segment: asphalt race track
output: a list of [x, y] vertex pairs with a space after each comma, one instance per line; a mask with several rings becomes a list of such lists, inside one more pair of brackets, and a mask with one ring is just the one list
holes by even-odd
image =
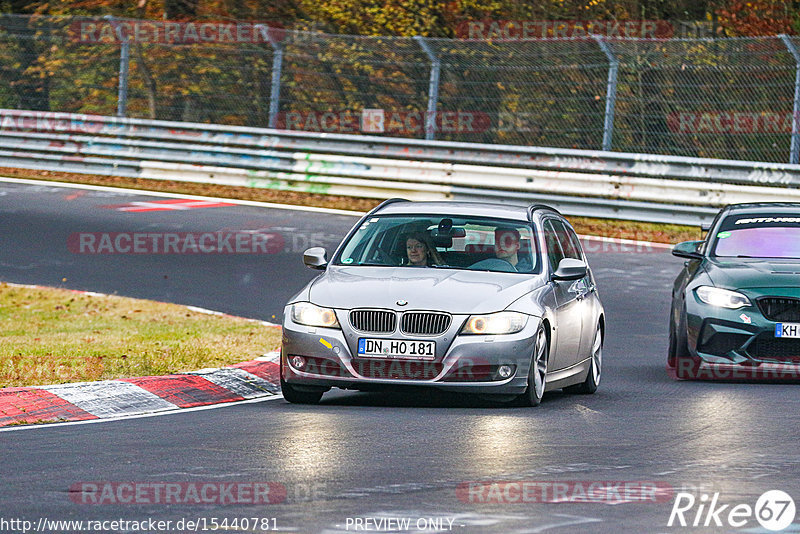
[[[754, 508], [760, 495], [774, 488], [800, 500], [800, 385], [682, 382], [671, 380], [664, 369], [670, 287], [682, 262], [661, 249], [643, 253], [594, 250], [588, 252], [608, 315], [602, 384], [596, 395], [580, 397], [551, 392], [537, 409], [496, 407], [468, 398], [422, 391], [406, 394], [331, 392], [319, 406], [293, 406], [280, 399], [163, 416], [79, 425], [54, 425], [0, 432], [3, 455], [0, 470], [0, 530], [17, 532], [2, 520], [106, 520], [170, 520], [170, 527], [146, 531], [192, 531], [174, 526], [180, 521], [202, 521], [197, 531], [228, 519], [228, 530], [253, 531], [253, 525], [230, 527], [234, 518], [267, 518], [260, 526], [287, 532], [457, 532], [461, 533], [608, 532], [675, 532], [683, 529], [667, 526], [677, 491], [694, 494], [697, 503], [684, 516], [691, 526], [701, 506], [705, 507], [692, 532], [766, 532], [752, 516], [738, 530], [727, 524], [729, 511], [739, 503]], [[166, 199], [142, 195], [0, 182], [0, 281], [49, 285], [189, 304], [279, 323], [285, 300], [316, 273], [302, 266], [301, 253], [306, 246], [322, 245], [331, 250], [356, 219], [349, 216], [247, 206], [233, 206], [120, 212], [120, 205], [143, 207]], [[79, 233], [210, 232], [272, 232], [283, 246], [266, 254], [88, 254], [69, 246]], [[93, 504], [85, 495], [87, 481], [102, 489], [119, 488], [119, 483], [158, 484], [270, 484], [278, 503], [232, 503], [218, 496], [205, 503], [139, 501]], [[613, 496], [594, 502], [576, 502], [576, 490], [594, 482], [656, 487], [661, 490], [644, 501]], [[567, 483], [569, 497], [545, 503], [518, 494], [523, 482], [527, 488], [552, 488], [551, 483]], [[705, 515], [716, 492], [722, 528]], [[132, 526], [107, 523], [102, 531], [141, 532]], [[797, 522], [785, 531], [800, 532]]]

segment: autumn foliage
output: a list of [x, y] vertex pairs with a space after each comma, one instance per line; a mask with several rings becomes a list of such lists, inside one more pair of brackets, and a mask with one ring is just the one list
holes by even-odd
[[283, 27], [299, 29], [309, 28], [336, 34], [454, 37], [458, 25], [477, 20], [592, 20], [623, 21], [627, 20], [698, 21], [713, 27], [713, 33], [718, 36], [760, 36], [784, 33], [796, 34], [800, 28], [800, 2], [793, 0], [671, 0], [667, 2], [647, 0], [544, 0], [533, 2], [526, 0], [245, 0], [238, 1], [216, 0], [56, 0], [48, 1], [14, 0], [3, 4], [8, 12], [60, 15], [111, 15], [125, 17], [176, 20], [196, 19], [273, 21]]
[[796, 2], [769, 0], [727, 0], [724, 6], [715, 12], [721, 27], [727, 36], [757, 36], [783, 34], [796, 34], [800, 20], [800, 13]]

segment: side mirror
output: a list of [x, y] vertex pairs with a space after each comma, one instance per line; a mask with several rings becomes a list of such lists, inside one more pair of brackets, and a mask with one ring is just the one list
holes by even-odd
[[586, 277], [588, 273], [588, 267], [586, 263], [580, 260], [569, 258], [565, 258], [560, 261], [557, 269], [552, 275], [552, 280], [561, 281], [577, 280]]
[[704, 241], [687, 241], [675, 245], [672, 250], [672, 254], [677, 257], [685, 258], [695, 260], [703, 259], [703, 255], [697, 251]]
[[318, 270], [324, 270], [328, 264], [327, 253], [325, 249], [321, 247], [313, 247], [305, 250], [303, 257], [303, 262], [307, 267]]

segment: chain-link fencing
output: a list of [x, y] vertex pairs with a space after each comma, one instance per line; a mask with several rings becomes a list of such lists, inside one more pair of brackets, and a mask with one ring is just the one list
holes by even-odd
[[483, 143], [496, 143], [796, 163], [800, 149], [797, 121], [800, 96], [800, 38], [783, 36], [729, 39], [636, 39], [595, 37], [563, 39], [477, 40], [348, 36], [282, 30], [251, 23], [227, 22], [174, 23], [125, 19], [53, 18], [0, 15], [0, 108], [97, 114], [338, 133], [351, 133]]

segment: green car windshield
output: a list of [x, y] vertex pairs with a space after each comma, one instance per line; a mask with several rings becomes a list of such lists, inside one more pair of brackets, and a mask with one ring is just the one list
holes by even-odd
[[538, 248], [529, 225], [519, 222], [477, 217], [430, 215], [413, 216], [375, 216], [365, 220], [345, 244], [333, 263], [337, 265], [351, 266], [422, 267], [476, 270], [476, 271], [536, 273], [540, 272]]
[[800, 259], [800, 215], [792, 214], [771, 213], [754, 215], [737, 215], [726, 218], [716, 236], [713, 255], [720, 257], [759, 258], [772, 259]]

